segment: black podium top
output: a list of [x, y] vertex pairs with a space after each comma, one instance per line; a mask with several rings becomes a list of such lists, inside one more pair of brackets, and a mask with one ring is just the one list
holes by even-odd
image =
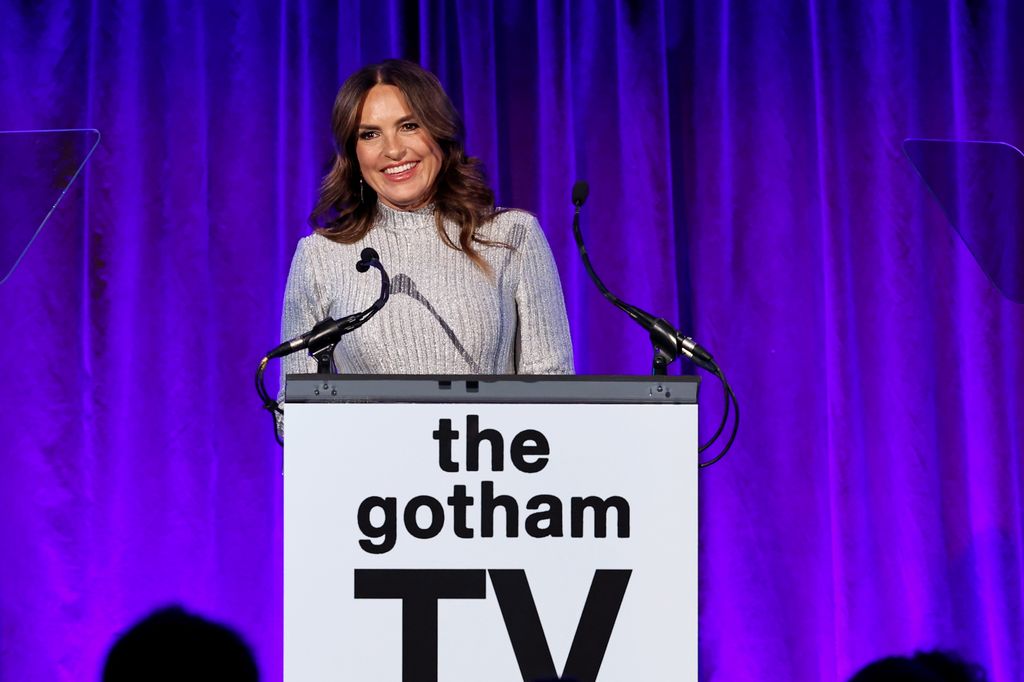
[[376, 402], [453, 403], [529, 403], [648, 404], [653, 403], [676, 404], [697, 404], [699, 377], [686, 376], [528, 375], [339, 375], [291, 374], [287, 376], [286, 403]]

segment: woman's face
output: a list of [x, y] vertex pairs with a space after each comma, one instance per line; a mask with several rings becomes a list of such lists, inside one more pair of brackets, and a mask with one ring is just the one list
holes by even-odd
[[363, 103], [356, 142], [356, 154], [363, 180], [373, 189], [384, 204], [399, 210], [413, 210], [421, 207], [430, 201], [436, 179], [442, 164], [442, 152], [435, 140], [414, 116], [400, 90], [395, 86], [378, 84], [369, 90]]

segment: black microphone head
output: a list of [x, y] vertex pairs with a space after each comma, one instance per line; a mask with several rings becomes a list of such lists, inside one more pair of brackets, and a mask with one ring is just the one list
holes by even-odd
[[372, 248], [368, 247], [361, 250], [360, 259], [356, 265], [357, 272], [364, 273], [370, 268], [370, 262], [375, 260], [379, 261], [379, 254]]
[[587, 182], [579, 179], [574, 185], [572, 191], [572, 202], [575, 206], [580, 207], [584, 204], [589, 194], [589, 186]]

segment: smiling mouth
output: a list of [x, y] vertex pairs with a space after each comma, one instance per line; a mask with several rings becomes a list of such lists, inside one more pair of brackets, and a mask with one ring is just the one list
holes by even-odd
[[382, 172], [386, 175], [392, 176], [399, 175], [409, 172], [418, 165], [419, 161], [414, 161], [384, 169]]

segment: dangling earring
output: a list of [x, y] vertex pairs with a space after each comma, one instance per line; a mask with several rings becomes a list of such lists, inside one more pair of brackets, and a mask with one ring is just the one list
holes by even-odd
[[359, 181], [360, 197], [360, 203], [364, 203], [364, 194], [363, 189], [364, 183], [362, 178], [361, 177]]

